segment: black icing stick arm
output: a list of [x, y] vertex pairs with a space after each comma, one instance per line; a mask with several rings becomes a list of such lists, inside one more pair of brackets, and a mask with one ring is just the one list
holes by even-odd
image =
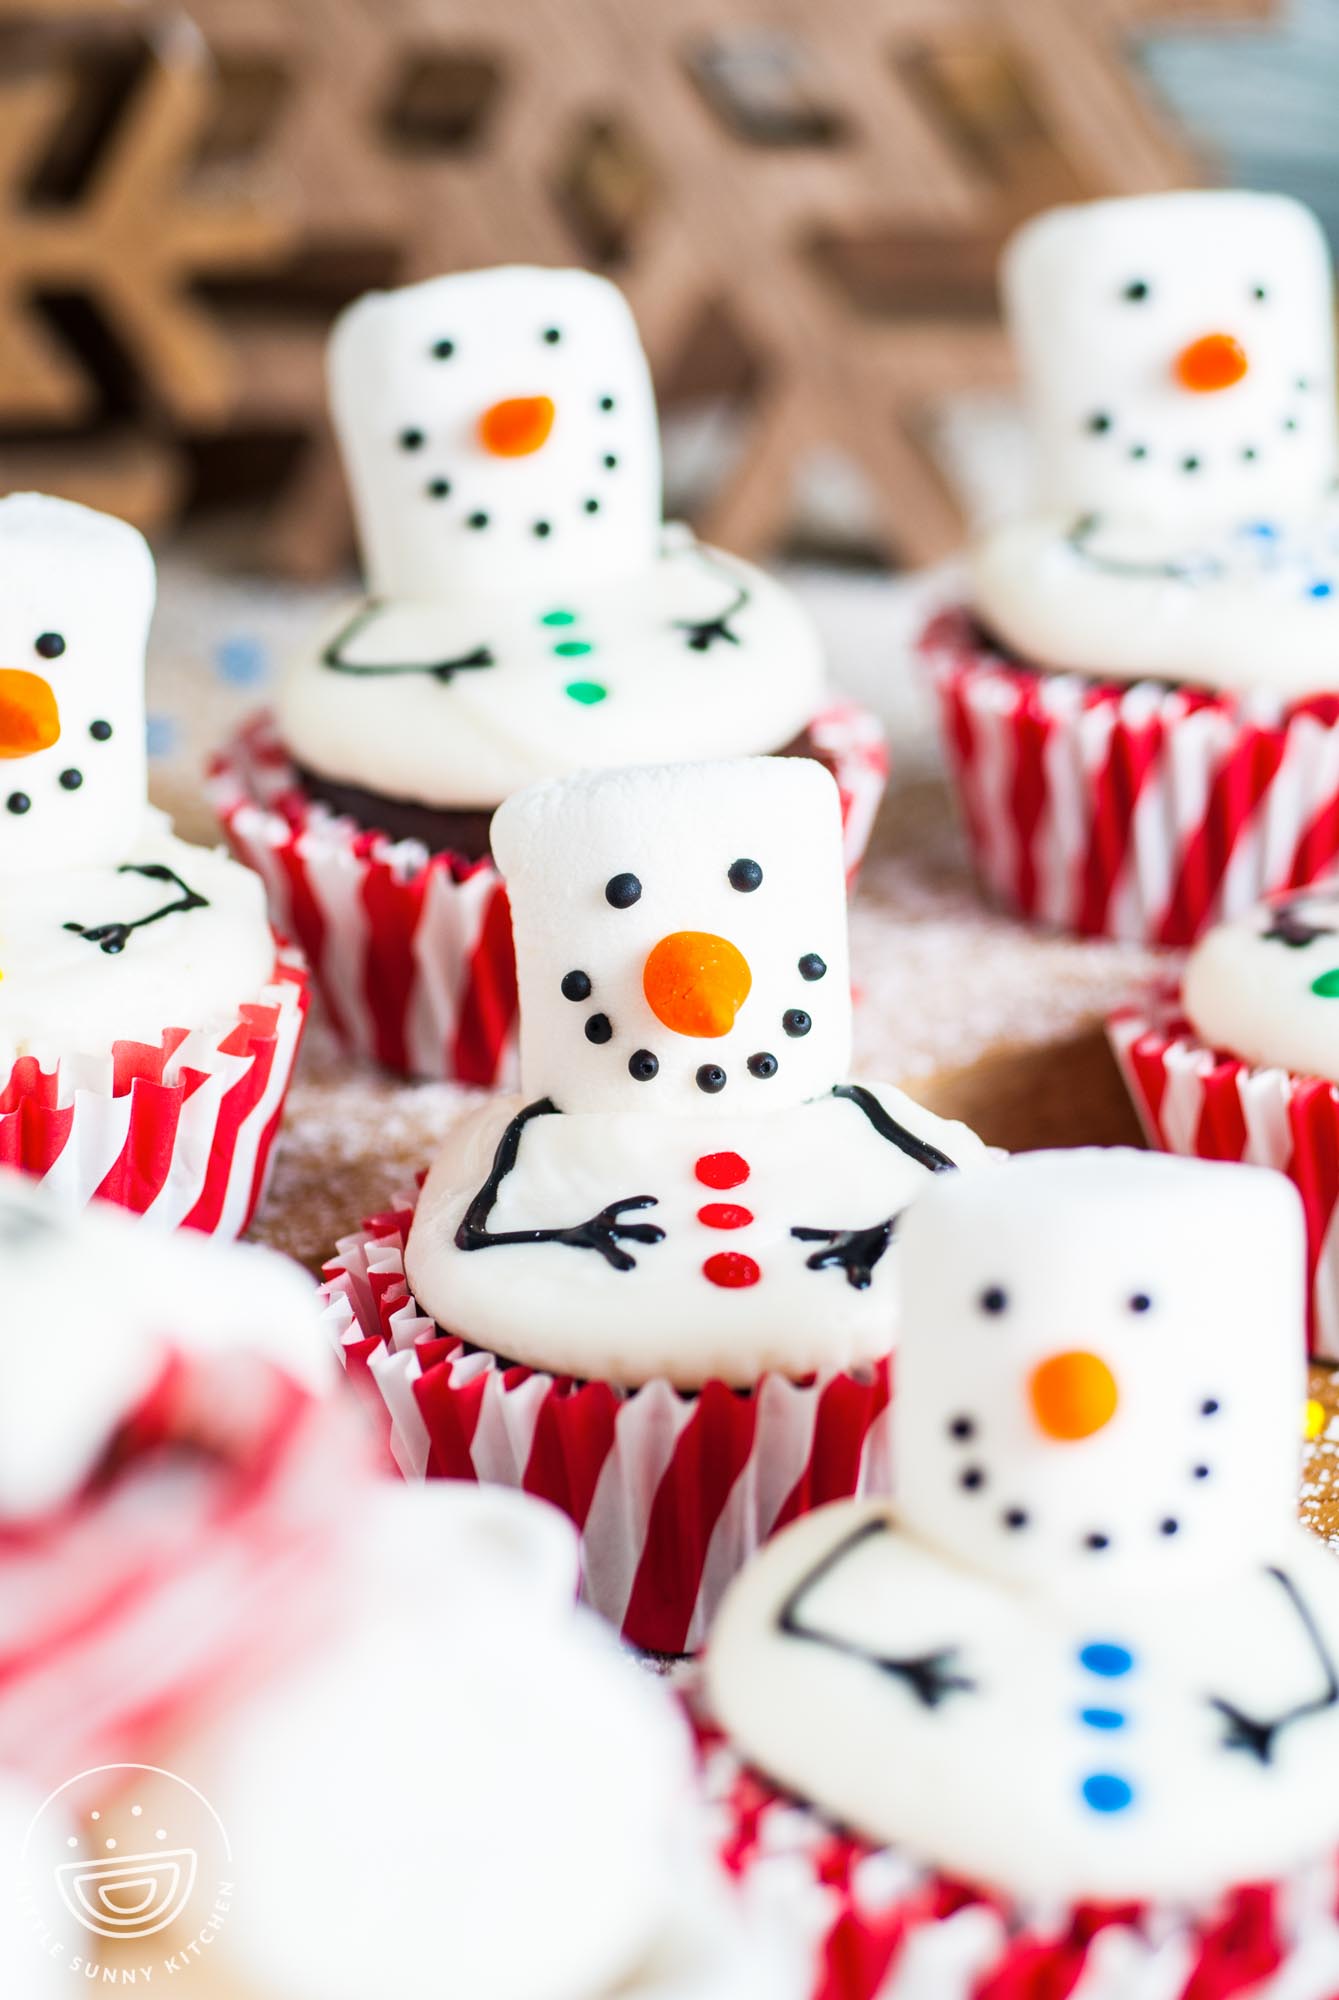
[[179, 892], [178, 896], [147, 915], [132, 921], [111, 921], [88, 927], [74, 921], [66, 922], [63, 929], [81, 936], [99, 947], [105, 955], [118, 955], [124, 951], [133, 933], [170, 915], [209, 907], [207, 899], [189, 887], [173, 869], [163, 863], [121, 864], [117, 874], [137, 874], [151, 881], [172, 884]]
[[509, 1122], [499, 1142], [487, 1180], [473, 1198], [454, 1236], [457, 1249], [468, 1252], [510, 1245], [554, 1243], [598, 1252], [616, 1271], [635, 1269], [636, 1259], [620, 1245], [627, 1240], [647, 1247], [664, 1240], [665, 1231], [655, 1224], [624, 1221], [624, 1212], [644, 1209], [656, 1205], [656, 1197], [641, 1195], [611, 1203], [587, 1221], [564, 1228], [540, 1228], [492, 1232], [487, 1225], [504, 1180], [515, 1169], [525, 1128], [536, 1117], [560, 1114], [550, 1098], [528, 1105]]
[[1209, 1697], [1209, 1706], [1224, 1717], [1227, 1725], [1222, 1741], [1225, 1749], [1241, 1749], [1265, 1765], [1271, 1764], [1278, 1737], [1285, 1729], [1339, 1705], [1339, 1670], [1310, 1609], [1290, 1577], [1282, 1570], [1271, 1566], [1266, 1572], [1282, 1589], [1318, 1666], [1321, 1683], [1315, 1696], [1267, 1718], [1251, 1716], [1229, 1700], [1216, 1696]]
[[331, 641], [321, 656], [322, 664], [329, 669], [350, 676], [371, 679], [405, 676], [426, 676], [446, 686], [458, 672], [490, 668], [497, 664], [490, 648], [482, 643], [465, 653], [435, 662], [407, 663], [391, 661], [383, 662], [351, 662], [345, 656], [345, 650], [379, 615], [384, 607], [379, 600], [371, 600], [356, 613]]
[[[806, 1268], [815, 1271], [831, 1268], [841, 1270], [852, 1287], [862, 1291], [870, 1286], [874, 1270], [892, 1242], [898, 1217], [893, 1215], [875, 1224], [855, 1229], [792, 1227], [791, 1236], [800, 1241], [824, 1245], [806, 1259]], [[868, 1089], [855, 1084], [834, 1086], [833, 1095], [855, 1105], [878, 1135], [927, 1171], [938, 1173], [957, 1170], [947, 1155], [900, 1124]]]
[[873, 1536], [891, 1532], [891, 1524], [884, 1519], [868, 1521], [835, 1547], [802, 1579], [782, 1605], [776, 1621], [783, 1637], [818, 1646], [863, 1662], [880, 1673], [903, 1684], [920, 1705], [933, 1711], [952, 1695], [976, 1692], [978, 1683], [958, 1670], [959, 1646], [952, 1644], [909, 1655], [884, 1654], [805, 1622], [803, 1600], [821, 1582], [831, 1575]]

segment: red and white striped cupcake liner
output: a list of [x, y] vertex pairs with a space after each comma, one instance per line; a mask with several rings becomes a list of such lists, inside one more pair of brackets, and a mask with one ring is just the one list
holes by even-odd
[[[1082, 1906], [1036, 1914], [915, 1865], [894, 1849], [880, 1849], [839, 1830], [746, 1767], [723, 1740], [703, 1731], [704, 1780], [722, 1858], [750, 1902], [802, 1937], [814, 1963], [809, 2000], [1066, 2000], [1239, 2000], [1275, 1991], [1294, 2000], [1334, 2000], [1339, 1982], [1339, 1856], [1331, 1855], [1286, 1882], [1234, 1889], [1210, 1909], [1193, 1913], [1152, 1905]], [[1026, 1839], [1025, 1801], [1020, 1812], [1020, 1839]]]
[[945, 748], [979, 877], [993, 898], [1024, 916], [1071, 931], [1160, 945], [1189, 945], [1211, 924], [1240, 913], [1276, 891], [1311, 883], [1331, 869], [1339, 855], [1339, 696], [1326, 695], [1285, 707], [1265, 697], [1242, 697], [1148, 682], [1127, 686], [1030, 667], [993, 648], [965, 610], [950, 610], [935, 617], [921, 641], [937, 687]]
[[1107, 1023], [1108, 1038], [1151, 1147], [1170, 1153], [1271, 1167], [1288, 1175], [1303, 1199], [1307, 1230], [1312, 1351], [1320, 1358], [1339, 1362], [1339, 1088], [1325, 1080], [1261, 1066], [1204, 1046], [1182, 1013], [1175, 986], [1155, 991], [1143, 1005], [1118, 1010]]
[[552, 1502], [569, 1515], [580, 1532], [584, 1595], [633, 1645], [677, 1655], [699, 1646], [727, 1583], [768, 1536], [794, 1518], [832, 1499], [890, 1490], [890, 1370], [887, 1361], [866, 1370], [794, 1381], [771, 1374], [746, 1392], [715, 1382], [690, 1395], [659, 1379], [630, 1391], [509, 1364], [446, 1333], [423, 1315], [408, 1290], [402, 1256], [414, 1210], [411, 1199], [342, 1240], [325, 1274], [326, 1324], [345, 1369], [369, 1406], [394, 1460], [407, 1478], [453, 1477], [514, 1486]]
[[73, 1209], [100, 1198], [135, 1212], [158, 1226], [188, 1228], [232, 1239], [249, 1225], [263, 1195], [271, 1154], [304, 1028], [311, 993], [302, 956], [279, 943], [272, 981], [221, 1031], [166, 1027], [157, 1045], [122, 1040], [104, 1057], [67, 1057], [46, 1070], [34, 1055], [17, 1059], [0, 1094], [0, 1164], [34, 1175]]
[[[236, 856], [257, 871], [266, 883], [273, 923], [303, 946], [331, 1022], [347, 1047], [401, 1074], [489, 1086], [514, 1082], [517, 999], [508, 902], [501, 877], [489, 859], [473, 862], [451, 853], [428, 854], [419, 842], [394, 842], [308, 798], [268, 715], [255, 716], [210, 764], [208, 792]], [[833, 763], [841, 797], [848, 881], [863, 854], [888, 776], [887, 748], [874, 716], [848, 703], [825, 710], [810, 726], [817, 746]]]

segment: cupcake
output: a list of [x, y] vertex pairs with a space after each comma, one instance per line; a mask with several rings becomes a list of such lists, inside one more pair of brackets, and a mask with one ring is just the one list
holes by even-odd
[[484, 1102], [452, 1125], [418, 1199], [341, 1244], [328, 1287], [332, 1331], [354, 1376], [384, 1399], [394, 1456], [409, 1476], [444, 1475], [519, 1484], [565, 1508], [582, 1530], [585, 1595], [638, 1646], [678, 1654], [698, 1642], [724, 1581], [776, 1524], [828, 1498], [887, 1486], [888, 1357], [896, 1336], [896, 1233], [903, 1210], [933, 1177], [989, 1157], [972, 1132], [932, 1116], [887, 1084], [847, 1082], [851, 1027], [839, 803], [831, 776], [810, 760], [764, 758], [578, 775], [528, 788], [498, 811], [491, 835], [514, 911], [521, 1000], [521, 1093]]
[[987, 533], [974, 555], [971, 607], [941, 614], [924, 638], [940, 694], [946, 747], [979, 871], [991, 893], [1021, 913], [1075, 931], [1184, 946], [1220, 915], [1237, 915], [1263, 894], [1315, 880], [1339, 855], [1339, 545], [1331, 263], [1311, 213], [1285, 196], [1202, 191], [1107, 201], [1052, 211], [1023, 226], [1006, 250], [1001, 278], [1037, 443], [1040, 495], [1036, 511]]
[[1334, 1227], [1339, 1189], [1339, 885], [1331, 880], [1312, 889], [1282, 894], [1206, 934], [1188, 957], [1181, 979], [1169, 981], [1111, 1017], [1107, 1035], [1151, 1146], [1171, 1152], [1273, 1167], [1290, 1177], [1302, 1198], [1307, 1221], [1312, 1351], [1327, 1360], [1339, 1360], [1339, 1234]]
[[1295, 1522], [1303, 1381], [1303, 1242], [1298, 1198], [1277, 1174], [1119, 1151], [1023, 1155], [992, 1174], [940, 1181], [907, 1216], [902, 1250], [905, 1303], [895, 1415], [896, 1500], [827, 1508], [778, 1537], [730, 1589], [706, 1655], [706, 1701], [726, 1740], [712, 1753], [731, 1861], [747, 1877], [783, 1867], [825, 1887], [814, 1992], [833, 2000], [889, 1995], [1119, 1994], [1121, 2000], [1190, 2000], [1275, 1990], [1325, 2000], [1339, 1988], [1339, 1789], [1339, 1567]]
[[768, 752], [809, 755], [829, 764], [842, 786], [849, 868], [862, 852], [887, 773], [879, 726], [826, 691], [818, 637], [798, 604], [768, 575], [661, 522], [659, 440], [650, 376], [629, 309], [613, 285], [583, 271], [506, 268], [450, 276], [358, 300], [336, 323], [329, 352], [332, 407], [353, 493], [368, 589], [286, 670], [274, 716], [255, 721], [213, 765], [212, 794], [237, 852], [265, 875], [276, 921], [303, 941], [331, 1014], [350, 1046], [401, 1072], [493, 1083], [511, 1060], [516, 994], [505, 903], [487, 832], [496, 805], [529, 782], [586, 768]]
[[[29, 1920], [20, 1934], [34, 1975], [48, 1957], [98, 1983], [170, 1983], [179, 1971], [212, 2000], [418, 2000], [426, 1991], [522, 2000], [802, 2000], [800, 1983], [748, 1920], [710, 1854], [688, 1729], [666, 1689], [637, 1670], [575, 1600], [575, 1536], [560, 1515], [525, 1496], [458, 1485], [416, 1490], [374, 1475], [346, 1398], [319, 1394], [325, 1349], [310, 1284], [263, 1253], [179, 1242], [171, 1274], [155, 1258], [150, 1303], [141, 1303], [142, 1237], [115, 1215], [66, 1216], [42, 1192], [1, 1181], [0, 1508], [0, 1841], [6, 1796], [16, 1782], [36, 1789], [24, 1852]], [[357, 1922], [331, 1922], [332, 1897], [357, 1893]], [[53, 1302], [52, 1263], [69, 1276]], [[33, 1994], [28, 1976], [5, 1990]]]
[[302, 1031], [308, 997], [302, 963], [271, 931], [256, 878], [222, 853], [184, 844], [146, 800], [144, 650], [154, 596], [154, 566], [143, 538], [125, 523], [58, 499], [19, 493], [0, 500], [0, 729], [0, 1034], [0, 1162], [38, 1174], [73, 1205], [99, 1195], [170, 1226], [236, 1236], [255, 1211]]

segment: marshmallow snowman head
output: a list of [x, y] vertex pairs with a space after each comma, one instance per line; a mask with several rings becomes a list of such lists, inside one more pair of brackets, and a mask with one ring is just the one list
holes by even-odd
[[146, 808], [144, 656], [156, 585], [152, 558], [140, 533], [120, 520], [63, 500], [26, 492], [0, 499], [0, 878], [120, 860], [140, 832]]
[[832, 776], [811, 759], [774, 757], [581, 774], [532, 786], [505, 802], [493, 819], [492, 843], [511, 901], [519, 977], [522, 1087], [530, 1099], [549, 1097], [563, 1111], [749, 1115], [816, 1098], [847, 1075], [851, 1019], [839, 798]]
[[105, 1204], [72, 1214], [41, 1184], [0, 1169], [0, 1521], [32, 1519], [79, 1491], [122, 1423], [150, 1392], [173, 1354], [242, 1351], [265, 1359], [314, 1390], [322, 1390], [331, 1375], [314, 1289], [304, 1273], [275, 1253], [213, 1242], [190, 1233], [158, 1236], [146, 1256], [143, 1222]]
[[630, 575], [655, 560], [661, 523], [659, 439], [650, 375], [630, 310], [615, 286], [584, 271], [506, 267], [453, 275], [358, 300], [336, 323], [328, 352], [332, 410], [350, 480], [370, 592], [380, 599], [433, 601], [501, 591], [553, 593], [556, 609], [566, 588]]
[[1065, 1598], [1080, 1591], [1167, 1586], [1242, 1561], [1285, 1536], [1294, 1517], [1304, 1379], [1304, 1236], [1300, 1199], [1283, 1176], [1265, 1170], [1114, 1149], [1020, 1155], [987, 1176], [946, 1176], [932, 1184], [899, 1225], [903, 1310], [894, 1424], [900, 1520], [928, 1544], [999, 1578]]
[[1323, 234], [1309, 209], [1284, 196], [1211, 190], [1109, 201], [1052, 210], [1025, 225], [1009, 243], [1001, 270], [1004, 299], [1037, 435], [1045, 501], [1074, 513], [1183, 530], [1303, 519], [1318, 507], [1336, 475], [1332, 273]]

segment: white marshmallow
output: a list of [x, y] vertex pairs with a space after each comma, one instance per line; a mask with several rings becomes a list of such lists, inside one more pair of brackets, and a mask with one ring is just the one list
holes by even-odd
[[70, 1968], [60, 1940], [42, 1937], [42, 1905], [59, 1866], [67, 1857], [62, 1841], [69, 1839], [68, 1821], [57, 1805], [44, 1813], [42, 1796], [23, 1782], [6, 1774], [0, 1777], [0, 1991], [20, 2000], [53, 2000], [70, 1989]]
[[146, 808], [144, 652], [155, 592], [154, 565], [142, 536], [128, 524], [69, 502], [29, 492], [0, 499], [0, 879], [118, 859], [128, 851], [142, 827]]
[[[1284, 196], [1209, 190], [1056, 208], [1024, 225], [1007, 246], [1002, 268], [1003, 293], [1039, 447], [1044, 503], [1071, 512], [1162, 525], [1183, 540], [1199, 527], [1303, 519], [1319, 506], [1337, 474], [1331, 264], [1320, 225], [1304, 206]], [[1219, 334], [1238, 343], [1246, 373], [1226, 387], [1197, 391], [1186, 387], [1177, 363], [1195, 343]]]
[[1206, 933], [1189, 956], [1182, 978], [1182, 1007], [1206, 1046], [1260, 1066], [1277, 1067], [1339, 1083], [1339, 885], [1332, 881], [1284, 895]]
[[745, 1755], [830, 1816], [951, 1875], [1053, 1907], [1071, 1900], [1204, 1901], [1239, 1883], [1273, 1880], [1329, 1853], [1339, 1832], [1339, 1580], [1331, 1558], [1294, 1520], [1303, 1378], [1303, 1236], [1299, 1201], [1283, 1177], [1254, 1169], [1124, 1152], [1025, 1155], [988, 1176], [939, 1179], [907, 1216], [902, 1250], [905, 1311], [894, 1411], [897, 1503], [837, 1504], [774, 1539], [730, 1590], [707, 1657], [712, 1706]]
[[[741, 1109], [771, 1112], [815, 1097], [846, 1076], [852, 1041], [839, 800], [832, 776], [808, 758], [761, 758], [583, 774], [535, 786], [508, 800], [494, 817], [491, 841], [511, 899], [519, 975], [522, 1087], [527, 1098], [551, 1097], [561, 1110], [737, 1116]], [[721, 968], [718, 1032], [689, 1031], [687, 1005], [657, 1017], [646, 986], [672, 955], [666, 941], [685, 933], [715, 939]], [[705, 1091], [696, 1080], [704, 1064], [725, 1071], [725, 1087]], [[640, 1051], [656, 1058], [655, 1076], [640, 1081], [628, 1070]], [[775, 1058], [774, 1074], [756, 1077], [747, 1062], [760, 1054]], [[581, 975], [590, 985], [585, 998], [568, 999], [562, 986]], [[804, 977], [800, 964], [814, 958], [826, 968], [818, 978]], [[589, 1030], [603, 1020], [612, 1032], [600, 1041]]]
[[224, 1246], [191, 1232], [157, 1239], [146, 1257], [142, 1230], [124, 1212], [104, 1203], [71, 1213], [39, 1183], [0, 1169], [0, 1517], [33, 1518], [77, 1492], [105, 1449], [108, 1437], [150, 1390], [170, 1353], [227, 1350], [244, 1343], [315, 1389], [327, 1384], [332, 1373], [312, 1284], [289, 1260], [255, 1247]]
[[[584, 271], [506, 267], [447, 276], [358, 300], [337, 320], [328, 354], [332, 408], [352, 487], [370, 590], [375, 597], [425, 602], [614, 579], [652, 563], [661, 524], [658, 432], [649, 374], [631, 313], [616, 287]], [[548, 412], [516, 409], [516, 443], [543, 439], [517, 455], [500, 455], [484, 442], [491, 426], [506, 427], [498, 405], [547, 400]]]

